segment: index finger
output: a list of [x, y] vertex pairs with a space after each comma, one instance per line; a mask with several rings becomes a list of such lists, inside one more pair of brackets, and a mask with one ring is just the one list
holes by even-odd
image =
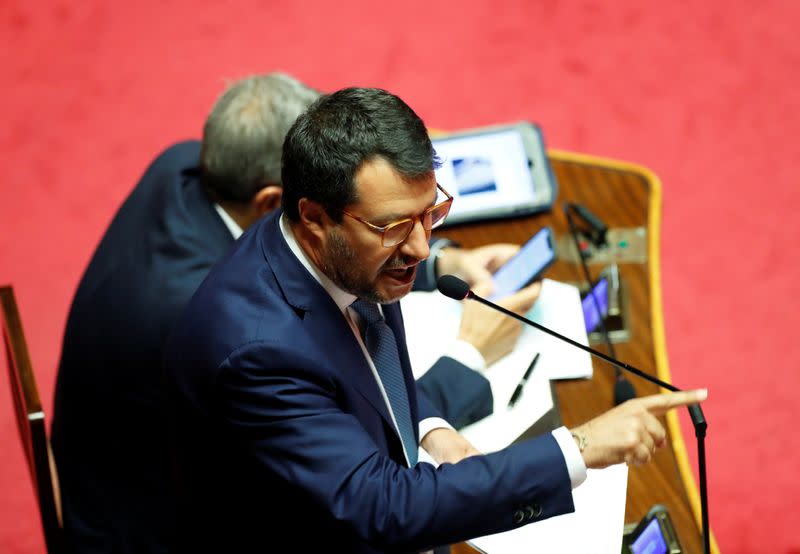
[[655, 415], [660, 415], [674, 408], [702, 402], [707, 399], [708, 393], [707, 389], [696, 389], [696, 390], [673, 392], [665, 394], [659, 394], [641, 398], [643, 404], [646, 409]]

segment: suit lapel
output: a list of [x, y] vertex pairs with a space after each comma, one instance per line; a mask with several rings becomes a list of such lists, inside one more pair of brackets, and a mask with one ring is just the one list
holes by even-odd
[[[342, 375], [344, 381], [354, 387], [384, 419], [390, 429], [395, 429], [379, 387], [349, 324], [331, 297], [295, 256], [283, 237], [279, 226], [280, 214], [276, 211], [265, 219], [259, 230], [264, 258], [288, 304], [302, 315], [303, 323], [316, 341], [329, 363]], [[394, 436], [399, 443], [399, 437], [395, 430]], [[403, 339], [403, 351], [405, 354], [405, 343]]]

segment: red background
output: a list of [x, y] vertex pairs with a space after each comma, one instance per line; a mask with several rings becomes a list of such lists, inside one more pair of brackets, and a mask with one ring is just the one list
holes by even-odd
[[[99, 0], [26, 2], [0, 1], [2, 87], [0, 93], [0, 281], [14, 284], [41, 392], [49, 413], [62, 332], [72, 293], [102, 231], [151, 158], [168, 143], [199, 135], [204, 117], [227, 80], [280, 68], [325, 91], [349, 85], [382, 86], [404, 97], [432, 127], [454, 129], [524, 119], [540, 122], [551, 147], [637, 162], [651, 168], [664, 182], [662, 245], [663, 294], [668, 347], [675, 383], [710, 387], [708, 452], [711, 522], [722, 552], [800, 552], [794, 500], [799, 497], [796, 389], [800, 381], [800, 342], [795, 339], [800, 218], [797, 180], [800, 44], [795, 37], [800, 5], [794, 2], [564, 2], [467, 0], [460, 2], [256, 2], [169, 1], [107, 2]], [[4, 445], [0, 467], [0, 552], [38, 552], [44, 549], [32, 491], [14, 426], [6, 378], [0, 379], [0, 437]], [[691, 453], [692, 433], [685, 430]]]

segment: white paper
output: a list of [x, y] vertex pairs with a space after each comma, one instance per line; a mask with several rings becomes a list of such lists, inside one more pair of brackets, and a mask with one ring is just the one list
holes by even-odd
[[508, 402], [526, 367], [522, 366], [512, 371], [508, 368], [499, 368], [495, 366], [489, 371], [504, 371], [508, 375], [495, 379], [487, 374], [493, 390], [494, 400], [494, 410], [492, 414], [472, 424], [462, 428], [459, 432], [464, 436], [480, 451], [486, 453], [497, 451], [511, 444], [524, 433], [553, 407], [553, 401], [549, 380], [545, 377], [534, 373], [526, 384], [520, 397], [513, 408], [508, 407]]
[[[494, 400], [494, 413], [460, 431], [481, 451], [487, 452], [498, 450], [512, 443], [553, 407], [549, 379], [588, 377], [593, 374], [590, 355], [535, 328], [525, 327], [513, 351], [483, 372], [491, 384]], [[409, 354], [415, 377], [419, 378], [444, 354], [448, 346], [457, 338], [463, 303], [446, 297], [438, 292], [414, 292], [403, 298], [402, 303]], [[544, 278], [539, 299], [529, 312], [528, 317], [583, 344], [587, 344], [579, 293], [576, 287]], [[518, 401], [513, 408], [508, 408], [508, 402], [521, 378], [538, 351], [540, 358]]]
[[[457, 338], [463, 303], [448, 298], [437, 292], [412, 292], [401, 301], [404, 318], [409, 353], [415, 377], [419, 378], [443, 355], [448, 345]], [[513, 352], [493, 365], [491, 376], [487, 373], [495, 393], [494, 376], [508, 375], [517, 368], [520, 377], [537, 352], [542, 353], [535, 373], [551, 379], [585, 378], [592, 377], [592, 362], [588, 353], [530, 326], [525, 326]], [[584, 345], [588, 345], [579, 292], [576, 287], [544, 278], [540, 295], [527, 317]], [[513, 368], [507, 373], [498, 368]]]
[[573, 491], [575, 512], [532, 523], [508, 532], [478, 538], [467, 542], [488, 554], [542, 553], [577, 554], [620, 554], [624, 524], [628, 469], [624, 463], [599, 470], [588, 469], [587, 480]]
[[[576, 286], [547, 279], [543, 279], [541, 295], [526, 317], [585, 346], [588, 342], [579, 291]], [[550, 379], [590, 378], [592, 374], [592, 364], [590, 354], [576, 347], [537, 329], [527, 326], [523, 331], [514, 353], [523, 352], [532, 358], [539, 351], [542, 355], [537, 369]]]

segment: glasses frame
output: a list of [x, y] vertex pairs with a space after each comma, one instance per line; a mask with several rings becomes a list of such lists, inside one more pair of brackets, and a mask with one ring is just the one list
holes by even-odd
[[[432, 224], [431, 229], [439, 227], [446, 219], [452, 206], [453, 198], [437, 181], [436, 186], [447, 197], [445, 200], [427, 208], [422, 214], [409, 218], [404, 218], [390, 223], [384, 226], [378, 226], [346, 210], [342, 210], [344, 214], [362, 223], [375, 232], [380, 233], [382, 246], [386, 248], [390, 248], [404, 242], [408, 237], [412, 231], [417, 221], [422, 222], [424, 216], [429, 213], [445, 205], [448, 206], [446, 215], [435, 224]], [[391, 229], [408, 222], [412, 223], [408, 231], [403, 238], [392, 244], [387, 246], [385, 243], [386, 232]]]

